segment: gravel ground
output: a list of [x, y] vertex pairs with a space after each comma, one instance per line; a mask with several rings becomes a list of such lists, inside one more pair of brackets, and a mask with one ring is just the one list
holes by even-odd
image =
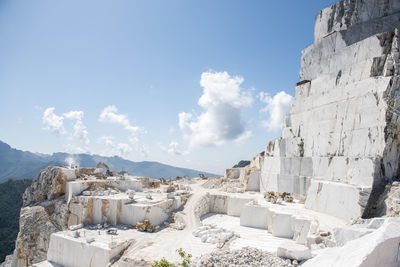
[[241, 266], [245, 267], [266, 266], [277, 267], [288, 266], [286, 267], [296, 266], [291, 264], [290, 260], [285, 260], [273, 255], [273, 254], [266, 252], [253, 248], [244, 248], [240, 250], [230, 251], [224, 251], [226, 250], [217, 251], [201, 256], [196, 263], [193, 264], [193, 266], [202, 267], [226, 267]]

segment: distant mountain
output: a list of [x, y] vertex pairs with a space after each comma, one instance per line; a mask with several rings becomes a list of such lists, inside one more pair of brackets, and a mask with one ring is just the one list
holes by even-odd
[[48, 166], [66, 166], [66, 158], [72, 158], [76, 164], [82, 167], [95, 167], [99, 161], [105, 162], [109, 166], [111, 170], [119, 171], [123, 170], [132, 175], [143, 176], [155, 178], [164, 177], [169, 178], [180, 176], [198, 177], [200, 172], [207, 176], [220, 176], [215, 174], [189, 169], [176, 167], [156, 162], [147, 161], [137, 162], [130, 161], [117, 156], [111, 157], [105, 157], [97, 155], [83, 154], [55, 153], [51, 155], [35, 153], [15, 149], [0, 140], [0, 182], [10, 179], [31, 179], [36, 177], [40, 170]]

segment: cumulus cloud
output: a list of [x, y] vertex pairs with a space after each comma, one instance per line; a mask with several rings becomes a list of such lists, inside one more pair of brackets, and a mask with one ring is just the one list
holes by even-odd
[[42, 119], [44, 126], [45, 124], [45, 129], [53, 132], [57, 134], [66, 134], [67, 132], [64, 126], [64, 119], [74, 120], [75, 122], [73, 126], [73, 136], [79, 139], [83, 144], [89, 144], [88, 132], [85, 125], [83, 123], [83, 118], [84, 114], [83, 111], [70, 111], [59, 116], [54, 113], [55, 109], [54, 107], [49, 107], [44, 111]]
[[267, 128], [268, 131], [274, 131], [281, 130], [284, 122], [285, 116], [289, 113], [291, 104], [293, 100], [292, 96], [283, 91], [282, 91], [271, 97], [268, 93], [260, 92], [259, 97], [260, 101], [267, 105], [260, 111], [264, 113], [267, 113], [269, 117], [268, 120], [263, 120], [262, 125]]
[[197, 116], [190, 113], [182, 112], [178, 114], [179, 122], [179, 126], [185, 138], [189, 143], [189, 148], [195, 147], [218, 146], [223, 144], [229, 140], [234, 140], [241, 136], [245, 131], [243, 123], [241, 119], [241, 110], [243, 107], [250, 106], [253, 100], [249, 93], [240, 87], [244, 79], [238, 76], [231, 77], [227, 72], [204, 72], [201, 76], [200, 84], [203, 88], [203, 93], [198, 102], [199, 106], [203, 108], [204, 112]]
[[100, 115], [98, 119], [100, 122], [116, 124], [121, 126], [130, 133], [128, 140], [131, 145], [129, 145], [122, 143], [116, 144], [118, 151], [126, 154], [132, 151], [132, 145], [134, 145], [139, 152], [145, 157], [149, 156], [148, 155], [148, 151], [146, 147], [142, 144], [140, 142], [139, 134], [146, 132], [138, 126], [132, 125], [130, 121], [126, 115], [118, 113], [117, 106], [111, 105], [104, 108]]
[[119, 114], [117, 109], [116, 106], [112, 105], [104, 108], [102, 112], [99, 117], [99, 121], [101, 122], [105, 122], [117, 124], [121, 125], [125, 129], [132, 133], [133, 134], [135, 134], [141, 129], [137, 126], [132, 126], [127, 116], [123, 114]]
[[85, 144], [89, 144], [90, 142], [89, 138], [88, 137], [88, 130], [87, 132], [86, 127], [83, 123], [83, 118], [84, 114], [83, 111], [70, 111], [68, 112], [63, 114], [64, 117], [72, 120], [76, 120], [73, 127], [74, 131], [73, 135], [78, 138], [81, 142]]
[[65, 134], [66, 132], [64, 128], [64, 124], [63, 122], [64, 118], [61, 116], [56, 115], [54, 112], [55, 108], [54, 107], [50, 107], [45, 110], [43, 114], [42, 121], [45, 126], [44, 129], [48, 130], [57, 134]]
[[110, 156], [118, 155], [119, 156], [125, 156], [131, 153], [133, 149], [132, 148], [129, 144], [123, 143], [117, 143], [114, 141], [114, 137], [110, 136], [103, 136], [99, 138], [98, 139], [98, 143], [103, 144], [105, 147], [104, 151], [103, 149], [105, 155]]

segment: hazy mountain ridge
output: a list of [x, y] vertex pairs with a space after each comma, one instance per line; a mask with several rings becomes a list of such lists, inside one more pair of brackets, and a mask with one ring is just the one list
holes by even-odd
[[0, 140], [0, 182], [10, 179], [31, 179], [36, 177], [40, 170], [48, 166], [65, 166], [67, 158], [72, 158], [75, 163], [83, 167], [95, 167], [99, 161], [103, 161], [113, 170], [119, 171], [124, 170], [133, 175], [144, 176], [156, 178], [163, 177], [174, 177], [187, 175], [191, 177], [197, 177], [201, 172], [207, 176], [218, 176], [218, 175], [191, 169], [175, 167], [157, 162], [148, 161], [136, 162], [130, 161], [117, 156], [107, 157], [97, 155], [83, 154], [73, 154], [58, 152], [51, 155], [34, 153], [27, 151], [22, 151], [11, 147]]

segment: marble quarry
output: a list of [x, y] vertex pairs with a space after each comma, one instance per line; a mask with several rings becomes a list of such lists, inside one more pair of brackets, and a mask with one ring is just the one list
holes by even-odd
[[[165, 259], [176, 264], [180, 259], [175, 250], [182, 248], [193, 256], [192, 266], [212, 266], [215, 255], [240, 255], [240, 260], [251, 252], [255, 255], [267, 255], [268, 261], [282, 264], [277, 266], [400, 266], [400, 138], [399, 134], [400, 96], [400, 0], [344, 0], [324, 9], [315, 16], [314, 42], [302, 51], [300, 79], [296, 85], [294, 101], [283, 125], [281, 138], [268, 142], [264, 151], [253, 157], [247, 167], [226, 169], [225, 177], [180, 179], [166, 181], [127, 175], [105, 176], [101, 169], [83, 168], [49, 167], [42, 171], [23, 195], [23, 205], [20, 216], [20, 228], [14, 254], [9, 256], [3, 266], [150, 266], [157, 260]], [[154, 232], [137, 231], [135, 225], [147, 219], [155, 228]], [[228, 262], [236, 262], [233, 258], [223, 258]]]

